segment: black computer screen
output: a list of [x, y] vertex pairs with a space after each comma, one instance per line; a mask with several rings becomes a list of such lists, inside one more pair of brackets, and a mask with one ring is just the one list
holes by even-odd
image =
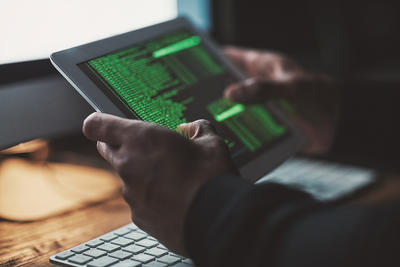
[[179, 124], [199, 119], [208, 119], [215, 125], [218, 132], [225, 140], [236, 163], [244, 164], [263, 151], [286, 134], [288, 130], [262, 105], [246, 105], [235, 103], [223, 98], [223, 90], [230, 83], [236, 80], [227, 68], [212, 55], [202, 43], [201, 37], [186, 29], [182, 29], [149, 41], [144, 42], [79, 64], [80, 68], [98, 85], [128, 117], [135, 117], [143, 120], [160, 124], [174, 131]]

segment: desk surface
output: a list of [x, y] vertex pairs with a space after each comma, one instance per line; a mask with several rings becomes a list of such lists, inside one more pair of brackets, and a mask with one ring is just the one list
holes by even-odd
[[19, 223], [4, 221], [0, 221], [0, 266], [54, 266], [49, 261], [49, 257], [54, 254], [89, 240], [114, 229], [131, 222], [129, 208], [122, 198], [118, 197], [101, 203], [39, 221], [24, 223]]
[[[74, 211], [49, 218], [45, 220], [26, 223], [19, 223], [4, 221], [0, 221], [0, 266], [52, 266], [47, 259], [52, 255], [108, 232], [128, 223], [131, 221], [129, 208], [122, 198], [118, 197], [99, 204], [93, 205]], [[360, 194], [345, 204], [351, 204], [357, 202], [370, 203], [374, 203], [388, 200], [399, 195], [400, 189], [400, 177], [384, 177], [375, 187]]]

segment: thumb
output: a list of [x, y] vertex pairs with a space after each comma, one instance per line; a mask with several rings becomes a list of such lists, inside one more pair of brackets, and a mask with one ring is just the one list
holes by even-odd
[[193, 122], [181, 124], [177, 126], [177, 132], [186, 137], [190, 139], [196, 139], [204, 136], [211, 135], [215, 135], [217, 134], [215, 129], [213, 125], [208, 120], [200, 119], [202, 120], [197, 120]]
[[236, 47], [230, 46], [226, 46], [223, 51], [225, 55], [229, 58], [241, 69], [246, 71], [248, 62], [248, 56], [247, 58], [248, 50], [243, 49]]
[[280, 81], [263, 79], [257, 78], [249, 78], [245, 80], [231, 85], [224, 91], [225, 97], [231, 100], [236, 102], [247, 103], [262, 102], [262, 101], [277, 97], [284, 97], [293, 96], [298, 86], [295, 80], [284, 80]]

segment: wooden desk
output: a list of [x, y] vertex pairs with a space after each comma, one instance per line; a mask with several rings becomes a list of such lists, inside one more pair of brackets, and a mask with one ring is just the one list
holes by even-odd
[[[49, 262], [49, 257], [56, 253], [72, 247], [131, 222], [129, 208], [122, 198], [118, 197], [108, 201], [64, 214], [52, 217], [45, 220], [26, 223], [19, 223], [4, 221], [0, 221], [0, 266], [52, 266]], [[364, 193], [358, 194], [355, 198], [348, 201], [349, 204], [360, 203], [375, 203], [391, 199], [399, 196], [400, 188], [400, 177], [389, 176], [385, 178], [373, 188], [368, 190]]]
[[0, 221], [0, 266], [54, 266], [49, 261], [49, 257], [54, 254], [89, 240], [131, 222], [129, 208], [122, 198], [118, 197], [99, 204], [94, 205], [39, 221], [24, 223], [19, 223], [4, 221]]

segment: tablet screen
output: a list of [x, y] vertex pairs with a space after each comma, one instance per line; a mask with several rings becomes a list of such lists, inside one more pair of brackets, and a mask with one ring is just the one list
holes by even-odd
[[216, 127], [218, 132], [225, 140], [236, 163], [241, 165], [246, 163], [283, 137], [289, 131], [262, 105], [245, 105], [232, 102], [222, 97], [223, 91], [228, 84], [235, 81], [235, 77], [208, 49], [202, 42], [201, 37], [188, 30], [183, 29], [142, 43], [136, 44], [100, 57], [79, 64], [80, 69], [129, 117], [135, 117], [143, 120], [160, 124], [174, 131], [179, 124], [203, 118], [210, 120]]

